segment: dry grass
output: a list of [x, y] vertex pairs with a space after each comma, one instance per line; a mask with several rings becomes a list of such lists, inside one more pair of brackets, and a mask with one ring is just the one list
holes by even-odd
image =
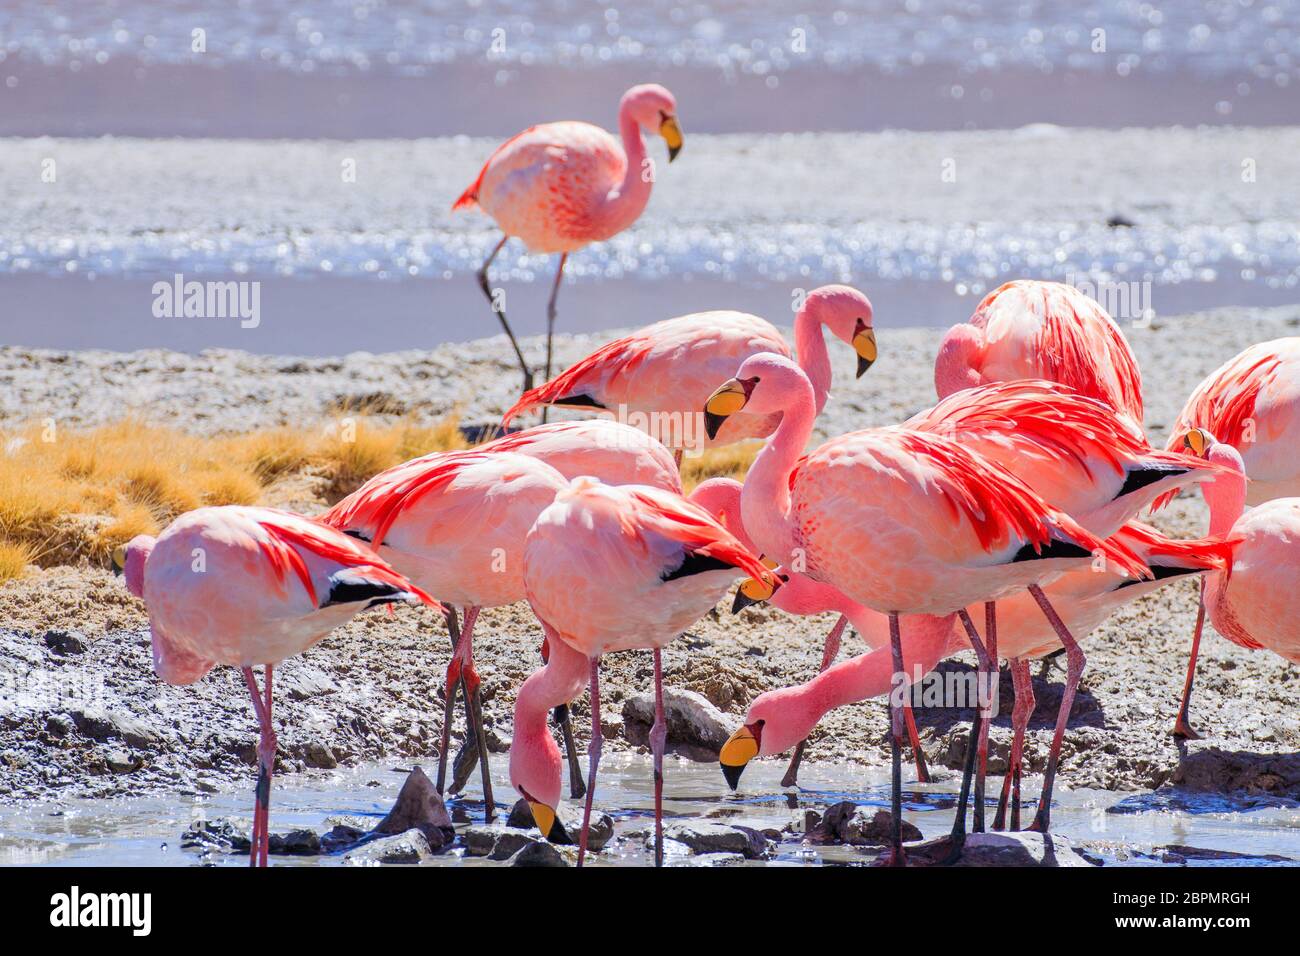
[[[454, 416], [427, 426], [408, 419], [384, 424], [363, 417], [342, 417], [316, 427], [287, 427], [204, 438], [175, 429], [128, 421], [83, 431], [49, 430], [37, 425], [0, 432], [0, 583], [18, 577], [28, 565], [49, 566], [87, 561], [107, 567], [113, 549], [139, 534], [156, 534], [181, 513], [206, 505], [274, 503], [277, 483], [299, 476], [310, 476], [316, 504], [323, 508], [352, 491], [377, 472], [421, 454], [467, 447]], [[683, 479], [688, 492], [704, 479], [718, 475], [743, 478], [762, 443], [750, 442], [715, 449], [685, 461]]]
[[731, 477], [742, 481], [762, 445], [762, 441], [748, 441], [706, 450], [699, 457], [688, 457], [683, 460], [682, 473], [684, 489], [688, 495], [698, 484], [712, 477]]
[[320, 477], [325, 505], [350, 492], [373, 474], [417, 455], [466, 446], [454, 418], [426, 426], [408, 420], [386, 425], [351, 416], [314, 428], [286, 428], [205, 438], [174, 429], [127, 421], [84, 431], [64, 431], [35, 426], [0, 432], [0, 583], [18, 576], [29, 563], [48, 566], [85, 560], [106, 566], [114, 548], [140, 533], [155, 534], [179, 514], [200, 506], [263, 503], [269, 486], [288, 476], [308, 474]]

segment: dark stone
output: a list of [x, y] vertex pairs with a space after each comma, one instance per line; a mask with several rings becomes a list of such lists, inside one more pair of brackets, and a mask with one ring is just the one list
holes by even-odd
[[306, 766], [319, 769], [335, 769], [338, 765], [337, 757], [329, 746], [317, 741], [308, 742], [302, 749], [302, 758]]
[[[582, 813], [562, 808], [549, 835], [550, 841], [560, 845], [577, 845], [581, 826]], [[588, 836], [588, 850], [594, 852], [600, 851], [613, 836], [614, 822], [610, 814], [594, 812]], [[521, 797], [512, 807], [505, 821], [505, 827], [525, 830], [536, 829], [529, 803]]]
[[364, 835], [365, 831], [343, 824], [335, 824], [332, 829], [320, 837], [320, 852], [325, 853], [335, 853], [348, 849], [358, 842]]
[[348, 852], [343, 861], [350, 865], [409, 864], [416, 864], [430, 858], [433, 852], [429, 842], [422, 830], [412, 828], [406, 832], [369, 841]]
[[533, 842], [522, 848], [510, 858], [510, 865], [520, 867], [564, 867], [568, 865], [563, 855], [555, 846], [548, 842], [537, 841]]
[[181, 836], [181, 849], [217, 850], [223, 852], [242, 853], [247, 854], [251, 848], [251, 841], [248, 832], [228, 819], [223, 818], [211, 821], [194, 821]]
[[[883, 809], [872, 812], [849, 801], [844, 801], [828, 807], [820, 825], [820, 836], [827, 842], [840, 843], [858, 846], [888, 846], [892, 840], [892, 812]], [[902, 826], [902, 835], [904, 842], [922, 839], [922, 831], [904, 819]]]
[[[968, 834], [959, 857], [953, 865], [961, 867], [1088, 867], [1092, 865], [1085, 857], [1075, 850], [1068, 839], [1055, 833], [1044, 834], [1025, 831], [1013, 832], [992, 832]], [[934, 865], [946, 862], [951, 846], [948, 836], [904, 847], [910, 865]], [[883, 853], [877, 863], [884, 861]]]
[[84, 635], [77, 631], [51, 630], [44, 634], [44, 643], [58, 655], [75, 655], [85, 653], [87, 645]]
[[320, 837], [314, 830], [306, 829], [296, 829], [284, 834], [271, 834], [268, 839], [268, 854], [280, 855], [313, 856], [321, 854], [322, 846]]
[[747, 827], [697, 822], [683, 822], [664, 827], [665, 840], [673, 840], [688, 846], [695, 854], [720, 853], [741, 854], [746, 858], [753, 859], [762, 857], [767, 851], [766, 838], [759, 832]]
[[421, 767], [416, 766], [410, 773], [399, 792], [393, 810], [374, 828], [373, 833], [391, 835], [404, 833], [412, 829], [419, 830], [423, 835], [429, 848], [436, 850], [449, 845], [454, 839], [455, 833], [453, 824], [441, 797]]

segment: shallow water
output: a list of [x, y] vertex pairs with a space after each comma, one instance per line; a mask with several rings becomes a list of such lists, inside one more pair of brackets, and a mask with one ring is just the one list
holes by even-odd
[[[182, 850], [180, 836], [192, 821], [230, 816], [246, 822], [251, 814], [251, 778], [248, 790], [195, 797], [133, 798], [0, 808], [0, 865], [187, 866], [246, 866], [245, 856]], [[1274, 807], [1240, 810], [1224, 799], [1184, 795], [1173, 810], [1168, 801], [1089, 790], [1061, 791], [1053, 812], [1053, 828], [1110, 865], [1162, 865], [1161, 846], [1178, 845], [1244, 855], [1226, 860], [1187, 859], [1191, 866], [1300, 865], [1300, 807]], [[804, 789], [786, 793], [778, 786], [785, 762], [760, 760], [746, 770], [739, 793], [729, 793], [715, 765], [669, 758], [665, 770], [665, 818], [700, 818], [761, 828], [801, 827], [805, 813], [846, 799], [870, 807], [889, 807], [888, 770], [855, 767], [840, 763], [806, 763], [801, 771]], [[384, 765], [363, 765], [314, 779], [282, 778], [272, 793], [272, 832], [299, 828], [323, 829], [326, 816], [346, 814], [380, 819], [389, 810], [406, 772]], [[602, 761], [596, 806], [615, 817], [615, 839], [594, 860], [608, 865], [643, 865], [653, 861], [638, 833], [652, 829], [653, 800], [648, 757], [614, 753]], [[928, 786], [905, 782], [905, 816], [928, 837], [941, 836], [951, 825], [959, 776], [951, 774]], [[849, 847], [816, 847], [788, 832], [768, 865], [827, 865], [869, 861], [874, 855]], [[449, 802], [454, 815], [481, 822], [483, 809], [475, 781], [464, 796]], [[343, 865], [343, 854], [314, 857], [272, 857], [274, 865]], [[498, 796], [509, 807], [515, 796], [506, 784], [506, 757], [494, 757], [493, 774]], [[455, 849], [436, 857], [429, 865], [493, 865]], [[668, 841], [668, 864], [687, 865], [693, 859], [684, 847]], [[995, 798], [1002, 780], [991, 778], [988, 791]], [[1270, 855], [1295, 858], [1287, 862], [1262, 859]], [[1026, 792], [1034, 796], [1038, 780], [1032, 779]], [[1105, 812], [1120, 803], [1126, 812]]]

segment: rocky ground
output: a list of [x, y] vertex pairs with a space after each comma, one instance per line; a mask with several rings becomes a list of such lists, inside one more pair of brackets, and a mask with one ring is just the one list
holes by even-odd
[[[91, 567], [60, 567], [33, 573], [0, 589], [0, 801], [210, 791], [248, 783], [256, 726], [238, 673], [223, 667], [192, 687], [167, 687], [153, 677], [144, 610], [109, 573]], [[1300, 799], [1300, 671], [1272, 654], [1239, 649], [1210, 632], [1203, 645], [1192, 718], [1206, 738], [1183, 746], [1169, 737], [1194, 618], [1194, 584], [1182, 581], [1125, 608], [1087, 639], [1088, 666], [1065, 741], [1062, 784], [1131, 792], [1171, 784], [1269, 799]], [[458, 407], [465, 422], [488, 421], [511, 401], [514, 381], [500, 339], [437, 350], [316, 360], [258, 357], [240, 353], [61, 353], [0, 349], [0, 422], [52, 417], [71, 426], [107, 422], [131, 412], [203, 432], [307, 421], [359, 400], [387, 405], [389, 413], [439, 417]], [[437, 751], [447, 640], [441, 620], [421, 608], [364, 614], [276, 672], [277, 771], [310, 773], [357, 760], [430, 755]], [[812, 676], [831, 617], [793, 619], [769, 608], [753, 608], [737, 618], [720, 606], [664, 653], [666, 684], [699, 693], [734, 724], [755, 694]], [[1158, 320], [1152, 328], [1127, 330], [1145, 373], [1149, 431], [1158, 443], [1186, 394], [1202, 376], [1248, 343], [1291, 333], [1300, 325], [1300, 308], [1260, 311], [1231, 310]], [[938, 331], [880, 329], [881, 362], [855, 383], [849, 351], [833, 347], [837, 387], [819, 427], [824, 434], [899, 420], [932, 401], [929, 371]], [[539, 632], [524, 605], [485, 611], [475, 635], [491, 747], [508, 749], [514, 690], [538, 662]], [[888, 759], [883, 700], [828, 714], [812, 737], [806, 760], [849, 759], [879, 765]], [[639, 747], [644, 734], [631, 699], [651, 686], [651, 655], [632, 652], [609, 657], [603, 667], [603, 726], [611, 748]], [[919, 707], [916, 716], [932, 763], [959, 768], [969, 711]], [[1041, 770], [1064, 674], [1049, 664], [1036, 672], [1030, 767]], [[1199, 498], [1183, 498], [1158, 518], [1165, 530], [1186, 534], [1204, 529], [1205, 513]], [[1001, 771], [1010, 735], [1006, 714], [993, 724], [991, 769]], [[598, 339], [577, 336], [559, 345], [560, 362], [588, 352]], [[590, 720], [584, 698], [572, 707], [580, 744]], [[850, 637], [842, 654], [860, 653], [864, 645]], [[969, 668], [968, 654], [944, 666]], [[1004, 675], [1003, 700], [1010, 704], [1010, 680]]]

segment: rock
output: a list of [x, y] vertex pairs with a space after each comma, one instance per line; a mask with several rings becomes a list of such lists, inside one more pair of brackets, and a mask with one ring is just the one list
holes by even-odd
[[[668, 746], [690, 759], [705, 761], [716, 760], [719, 751], [734, 729], [723, 713], [699, 693], [666, 686], [663, 690]], [[630, 696], [625, 702], [622, 711], [626, 727], [625, 734], [629, 741], [636, 744], [648, 744], [648, 732], [654, 720], [654, 703], [652, 694], [643, 693]]]
[[271, 834], [268, 839], [268, 853], [278, 855], [313, 856], [321, 854], [322, 846], [320, 837], [314, 830], [306, 829], [296, 829], [284, 834]]
[[328, 674], [317, 668], [307, 665], [302, 665], [292, 669], [291, 673], [281, 676], [282, 672], [277, 672], [276, 689], [279, 694], [286, 694], [290, 700], [303, 701], [316, 696], [334, 693], [336, 688]]
[[[1044, 834], [1021, 831], [974, 833], [967, 835], [961, 855], [954, 865], [964, 867], [987, 866], [1047, 867], [1088, 867], [1092, 865], [1073, 847], [1068, 839], [1058, 834]], [[946, 836], [938, 839], [905, 846], [909, 864], [924, 865], [937, 865], [947, 854], [948, 840]]]
[[74, 655], [84, 653], [87, 649], [87, 643], [83, 633], [76, 631], [52, 630], [46, 632], [43, 639], [46, 645], [58, 655]]
[[1184, 756], [1174, 771], [1169, 783], [1192, 792], [1225, 794], [1239, 791], [1292, 800], [1300, 799], [1300, 754], [1264, 754], [1223, 750], [1217, 747], [1201, 745], [1201, 749], [1193, 750]]
[[740, 826], [691, 822], [681, 822], [664, 827], [665, 840], [674, 840], [687, 846], [696, 854], [717, 853], [738, 853], [749, 859], [759, 858], [766, 853], [766, 838], [755, 830]]
[[[843, 801], [828, 808], [819, 825], [819, 835], [827, 842], [842, 843], [857, 846], [888, 846], [892, 839], [892, 815], [890, 811], [880, 810], [873, 812], [866, 808], [859, 807], [850, 801]], [[915, 841], [922, 839], [922, 832], [904, 819], [902, 826], [903, 841]]]
[[429, 848], [436, 850], [445, 847], [453, 841], [455, 834], [453, 823], [440, 796], [421, 767], [417, 766], [412, 769], [398, 794], [394, 807], [372, 832], [380, 834], [402, 834], [414, 828], [422, 833]]
[[118, 749], [110, 749], [105, 756], [105, 764], [115, 773], [124, 774], [133, 772], [141, 767], [141, 761], [124, 750]]
[[75, 729], [75, 725], [71, 719], [66, 715], [60, 714], [51, 714], [46, 717], [46, 730], [52, 735], [60, 738], [65, 737]]
[[248, 853], [252, 847], [249, 832], [225, 817], [211, 821], [194, 821], [181, 836], [181, 849], [217, 850], [222, 852]]
[[520, 798], [513, 805], [505, 821], [504, 826], [519, 829], [529, 829], [536, 826], [527, 800]]
[[303, 749], [302, 758], [305, 764], [309, 767], [320, 769], [335, 769], [338, 765], [338, 760], [332, 749], [328, 746], [318, 741], [313, 741], [306, 744]]
[[70, 717], [82, 735], [94, 740], [103, 741], [114, 739], [121, 739], [132, 747], [149, 748], [161, 743], [161, 737], [151, 726], [130, 715], [118, 712], [108, 713], [95, 710], [72, 711]]
[[746, 858], [743, 854], [736, 853], [712, 852], [690, 856], [687, 861], [687, 866], [710, 867], [729, 866], [743, 864]]
[[488, 855], [488, 859], [495, 861], [511, 860], [520, 850], [526, 847], [544, 842], [540, 838], [515, 830], [507, 829], [499, 838], [491, 851]]
[[461, 833], [466, 849], [467, 855], [498, 860], [508, 859], [525, 846], [531, 843], [541, 842], [541, 835], [534, 835], [516, 828], [500, 825], [480, 825], [469, 827]]
[[369, 866], [385, 864], [415, 864], [431, 858], [433, 853], [431, 845], [422, 830], [412, 828], [403, 833], [368, 841], [345, 855], [343, 863], [355, 866]]
[[537, 841], [528, 844], [516, 852], [509, 860], [511, 866], [518, 867], [564, 867], [569, 865], [560, 850], [549, 842]]
[[335, 824], [333, 828], [320, 837], [320, 852], [325, 853], [336, 853], [349, 848], [359, 841], [365, 834], [364, 830], [343, 824]]

